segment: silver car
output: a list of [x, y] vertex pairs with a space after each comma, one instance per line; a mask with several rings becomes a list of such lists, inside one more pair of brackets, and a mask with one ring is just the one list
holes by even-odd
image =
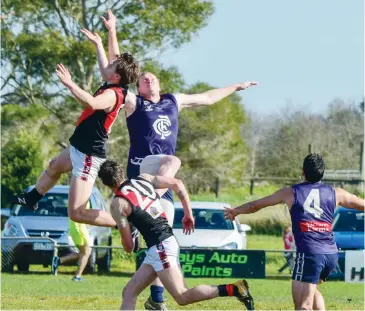
[[[55, 185], [39, 202], [37, 211], [19, 205], [15, 205], [12, 210], [9, 218], [6, 222], [2, 234], [2, 272], [12, 272], [15, 264], [19, 270], [24, 272], [29, 270], [29, 265], [34, 264], [40, 264], [46, 267], [51, 264], [53, 253], [53, 244], [38, 238], [43, 237], [48, 237], [55, 240], [57, 244], [66, 247], [60, 247], [58, 251], [59, 256], [78, 251], [68, 233], [69, 229], [68, 208], [67, 210], [69, 186]], [[112, 257], [111, 249], [93, 248], [87, 268], [91, 273], [96, 272], [96, 265], [99, 271], [110, 271], [110, 264]], [[111, 228], [92, 226], [88, 226], [90, 237], [89, 246], [101, 246], [106, 245], [111, 246], [112, 242], [112, 232]], [[91, 209], [106, 210], [106, 204], [99, 190], [94, 187], [90, 199]], [[29, 191], [35, 186], [31, 186], [25, 191]], [[7, 239], [10, 237], [14, 239]]]

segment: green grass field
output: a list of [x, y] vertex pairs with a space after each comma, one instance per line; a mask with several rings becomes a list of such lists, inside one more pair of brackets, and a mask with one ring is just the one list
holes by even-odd
[[[115, 310], [119, 308], [121, 299], [121, 292], [123, 287], [130, 278], [116, 273], [111, 276], [87, 275], [84, 283], [76, 283], [71, 281], [72, 274], [61, 274], [54, 276], [43, 274], [15, 275], [2, 274], [2, 294], [1, 309], [8, 309], [77, 310]], [[257, 310], [288, 310], [293, 308], [290, 296], [290, 280], [261, 280], [253, 279], [248, 281], [252, 289], [252, 294], [255, 298]], [[321, 290], [327, 302], [327, 308], [331, 310], [363, 310], [364, 295], [363, 293], [364, 287], [357, 284], [347, 284], [343, 282], [329, 282], [321, 286]], [[178, 306], [168, 294], [168, 304], [170, 309], [201, 310], [241, 310], [246, 309], [235, 298], [220, 298], [183, 307]], [[225, 279], [186, 279], [189, 287], [202, 283], [211, 284], [222, 284], [235, 280]], [[150, 293], [146, 289], [138, 299], [137, 309], [143, 309], [143, 303]]]
[[[58, 276], [50, 276], [50, 268], [44, 268], [40, 266], [32, 266], [30, 274], [2, 274], [1, 287], [2, 294], [1, 309], [18, 309], [43, 310], [47, 309], [60, 310], [114, 310], [120, 307], [122, 288], [128, 281], [135, 270], [135, 264], [131, 255], [125, 253], [121, 250], [113, 249], [112, 273], [105, 275], [85, 275], [86, 282], [76, 283], [71, 281], [75, 267], [60, 267]], [[280, 276], [277, 271], [284, 262], [283, 254], [268, 252], [266, 268], [267, 279], [249, 279], [251, 290], [256, 302], [256, 310], [288, 310], [292, 309], [290, 274], [288, 270]], [[289, 216], [284, 205], [265, 209], [255, 214], [242, 216], [239, 220], [252, 226], [254, 232], [248, 233], [248, 249], [256, 249], [279, 250], [283, 249], [283, 241], [280, 235], [283, 225], [289, 221]], [[327, 302], [326, 307], [331, 310], [364, 310], [364, 284], [350, 284], [338, 281], [329, 281], [319, 287]], [[215, 198], [213, 194], [205, 193], [197, 195], [192, 195], [192, 200], [203, 201], [223, 201], [235, 206], [271, 193], [277, 189], [274, 185], [264, 187], [255, 187], [255, 196], [250, 196], [247, 188], [239, 188], [232, 190], [221, 189], [220, 198]], [[221, 298], [184, 307], [179, 307], [167, 293], [168, 304], [170, 309], [203, 310], [243, 310], [246, 308], [233, 298]], [[235, 281], [230, 279], [203, 279], [187, 279], [187, 285], [190, 287], [203, 283], [214, 285]], [[143, 303], [150, 294], [147, 288], [138, 299], [137, 309], [143, 309]], [[113, 245], [119, 245], [118, 231], [113, 230]]]
[[[135, 263], [131, 260], [126, 260], [121, 250], [114, 250], [114, 256], [111, 273], [107, 275], [85, 275], [86, 282], [76, 283], [71, 281], [75, 267], [60, 267], [58, 276], [49, 275], [50, 268], [46, 269], [40, 266], [32, 266], [30, 274], [2, 274], [1, 287], [2, 292], [1, 309], [19, 309], [44, 310], [48, 309], [59, 310], [110, 310], [119, 308], [121, 299], [121, 293], [123, 286], [127, 283], [135, 268]], [[283, 256], [279, 253], [269, 255], [266, 269], [268, 278], [264, 280], [258, 279], [250, 279], [249, 283], [256, 302], [256, 309], [272, 310], [276, 309], [287, 310], [293, 308], [291, 298], [290, 276], [288, 273], [279, 276], [276, 271], [283, 262]], [[360, 284], [352, 284], [336, 281], [331, 281], [324, 284], [320, 287], [327, 302], [327, 308], [333, 310], [363, 310], [364, 304], [364, 286]], [[184, 307], [178, 306], [168, 294], [167, 296], [170, 309], [203, 310], [242, 310], [246, 309], [234, 298], [219, 298], [215, 300], [203, 302]], [[282, 237], [259, 235], [248, 235], [248, 249], [282, 249]], [[189, 287], [203, 283], [214, 285], [235, 281], [231, 279], [213, 279], [204, 278], [200, 279], [186, 279]], [[138, 299], [137, 309], [143, 309], [143, 304], [149, 293], [147, 288]], [[113, 244], [117, 244], [116, 237]]]

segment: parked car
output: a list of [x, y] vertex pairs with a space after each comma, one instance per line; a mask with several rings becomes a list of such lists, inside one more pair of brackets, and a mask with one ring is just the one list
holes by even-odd
[[[40, 264], [47, 266], [51, 264], [53, 253], [53, 244], [37, 238], [42, 237], [48, 237], [56, 241], [58, 245], [65, 246], [58, 249], [58, 255], [62, 256], [72, 252], [78, 252], [74, 244], [68, 233], [69, 229], [68, 208], [68, 198], [69, 186], [55, 185], [39, 202], [36, 212], [29, 208], [18, 205], [14, 206], [2, 232], [2, 272], [12, 272], [14, 265], [17, 265], [19, 271], [28, 271], [31, 264]], [[111, 258], [112, 254], [110, 249], [94, 249], [93, 247], [87, 268], [91, 272], [96, 272], [96, 265], [100, 271], [109, 271]], [[93, 246], [112, 245], [112, 233], [110, 228], [92, 226], [88, 226], [90, 236], [89, 245]], [[94, 187], [90, 199], [90, 205], [92, 209], [105, 210], [106, 206], [105, 202], [99, 190]], [[30, 191], [34, 186], [27, 188], [26, 191]], [[17, 239], [4, 239], [8, 237]]]
[[335, 240], [337, 245], [340, 250], [360, 250], [364, 249], [364, 212], [359, 211], [342, 207], [339, 207], [334, 214], [333, 229]]
[[[364, 212], [359, 211], [342, 207], [338, 207], [334, 215], [333, 227], [334, 237], [338, 248], [343, 251], [350, 250], [364, 250]], [[343, 279], [344, 278], [345, 264], [345, 254], [340, 252], [338, 266], [335, 272], [330, 276]]]
[[183, 234], [182, 224], [182, 220], [184, 213], [180, 201], [175, 204], [175, 215], [173, 227], [173, 231], [181, 247], [192, 248], [208, 248], [231, 249], [246, 249], [247, 245], [247, 239], [246, 232], [251, 230], [250, 226], [244, 224], [240, 224], [239, 220], [232, 221], [224, 219], [224, 206], [229, 207], [229, 204], [218, 202], [192, 202], [193, 215], [195, 219], [195, 231], [190, 235]]
[[2, 208], [0, 209], [1, 213], [1, 232], [4, 228], [5, 222], [6, 222], [9, 217], [10, 217], [11, 211], [9, 208]]

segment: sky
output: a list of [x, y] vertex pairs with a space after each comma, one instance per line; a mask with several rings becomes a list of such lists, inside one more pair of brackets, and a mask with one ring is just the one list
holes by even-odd
[[356, 103], [361, 101], [364, 95], [364, 0], [303, 0], [299, 1], [287, 0], [214, 0], [215, 12], [210, 18], [206, 27], [199, 31], [190, 42], [179, 49], [166, 52], [160, 56], [160, 61], [167, 66], [173, 65], [178, 67], [188, 85], [201, 81], [206, 82], [215, 87], [221, 87], [244, 81], [258, 81], [260, 86], [240, 92], [246, 110], [261, 114], [269, 114], [278, 112], [290, 106], [321, 113], [325, 112], [330, 101], [337, 98]]

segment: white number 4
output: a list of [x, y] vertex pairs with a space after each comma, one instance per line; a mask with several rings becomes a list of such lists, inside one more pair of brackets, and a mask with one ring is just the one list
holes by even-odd
[[304, 203], [304, 208], [305, 212], [313, 214], [315, 218], [320, 218], [323, 213], [323, 209], [320, 206], [320, 198], [319, 189], [312, 189], [309, 194]]

